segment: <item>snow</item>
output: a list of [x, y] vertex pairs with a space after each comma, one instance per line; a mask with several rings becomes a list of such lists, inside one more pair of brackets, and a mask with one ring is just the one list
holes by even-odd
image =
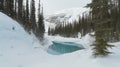
[[63, 21], [67, 22], [71, 22], [70, 23], [74, 21], [79, 19], [80, 16], [81, 18], [84, 13], [89, 13], [87, 12], [91, 9], [83, 7], [82, 7], [80, 8], [75, 8], [65, 9], [57, 12], [51, 15], [49, 15], [45, 17], [46, 21], [57, 23], [60, 22], [65, 22]]
[[[93, 38], [88, 34], [84, 37], [80, 39], [76, 38], [65, 38], [58, 36], [47, 36], [46, 34], [46, 41], [45, 39], [46, 44], [45, 46], [41, 46], [41, 45], [36, 39], [33, 35], [28, 35], [20, 25], [15, 21], [5, 15], [1, 13], [0, 14], [0, 67], [120, 67], [120, 42], [112, 43], [109, 44], [115, 44], [113, 45], [117, 46], [112, 49], [108, 49], [114, 53], [106, 57], [100, 57], [96, 58], [92, 57], [92, 51], [90, 47], [90, 45], [94, 40], [94, 38]], [[57, 41], [74, 42], [79, 43], [83, 45], [86, 49], [81, 50], [70, 53], [68, 53], [60, 55], [52, 55], [47, 53], [47, 47], [52, 44], [52, 41]], [[11, 29], [14, 27], [15, 27], [15, 30]]]
[[66, 14], [65, 18], [66, 17], [67, 17], [71, 16], [70, 20], [78, 18], [78, 17], [84, 15], [82, 14], [89, 11], [89, 9], [88, 8], [82, 7], [80, 8], [75, 8], [65, 9], [61, 11], [56, 12], [55, 15], [64, 14]]

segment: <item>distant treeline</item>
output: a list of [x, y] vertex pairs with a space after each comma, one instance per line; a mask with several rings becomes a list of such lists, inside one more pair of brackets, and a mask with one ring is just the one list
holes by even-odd
[[91, 23], [89, 18], [85, 18], [90, 16], [86, 15], [88, 14], [84, 15], [81, 17], [83, 18], [79, 17], [79, 21], [67, 22], [62, 22], [62, 24], [57, 24], [55, 28], [50, 28], [50, 26], [48, 31], [49, 35], [60, 35], [64, 37], [77, 37], [79, 32], [81, 33], [81, 36], [83, 36], [88, 33], [93, 32], [93, 28], [92, 24], [93, 26], [92, 21]]
[[[44, 25], [44, 20], [43, 22], [44, 18], [43, 13], [43, 8], [40, 4], [40, 0], [39, 1], [38, 5], [38, 9], [36, 9], [35, 3], [36, 5], [35, 0], [0, 0], [0, 12], [1, 12], [7, 15], [18, 22], [20, 23], [18, 24], [21, 24], [28, 33], [31, 34], [31, 33], [35, 34], [35, 35], [39, 40], [43, 40], [44, 36], [44, 30], [45, 32]], [[37, 12], [39, 13], [36, 13]]]

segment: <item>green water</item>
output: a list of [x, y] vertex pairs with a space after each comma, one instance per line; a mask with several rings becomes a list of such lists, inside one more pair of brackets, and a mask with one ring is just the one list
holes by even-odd
[[[83, 49], [85, 48], [81, 45], [76, 43], [70, 42], [55, 42], [50, 46], [49, 47], [47, 51], [47, 52], [54, 55], [58, 55], [62, 54], [69, 53], [79, 50]], [[77, 47], [77, 45], [78, 45], [78, 46]], [[79, 47], [80, 46], [82, 47]]]

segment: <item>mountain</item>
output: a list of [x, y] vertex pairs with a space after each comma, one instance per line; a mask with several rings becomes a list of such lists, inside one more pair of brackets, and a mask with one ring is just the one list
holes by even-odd
[[68, 9], [65, 9], [61, 11], [59, 11], [56, 13], [49, 15], [45, 17], [45, 20], [52, 23], [56, 23], [60, 22], [60, 23], [65, 21], [66, 22], [71, 22], [77, 20], [79, 20], [77, 19], [83, 15], [81, 14], [83, 14], [89, 11], [89, 9], [87, 8], [72, 8]]

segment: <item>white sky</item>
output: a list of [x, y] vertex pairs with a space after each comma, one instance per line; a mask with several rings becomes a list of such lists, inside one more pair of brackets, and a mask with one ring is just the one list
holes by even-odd
[[51, 14], [64, 9], [74, 8], [75, 6], [75, 8], [78, 7], [83, 7], [92, 0], [43, 0], [44, 12], [45, 16], [47, 14]]

